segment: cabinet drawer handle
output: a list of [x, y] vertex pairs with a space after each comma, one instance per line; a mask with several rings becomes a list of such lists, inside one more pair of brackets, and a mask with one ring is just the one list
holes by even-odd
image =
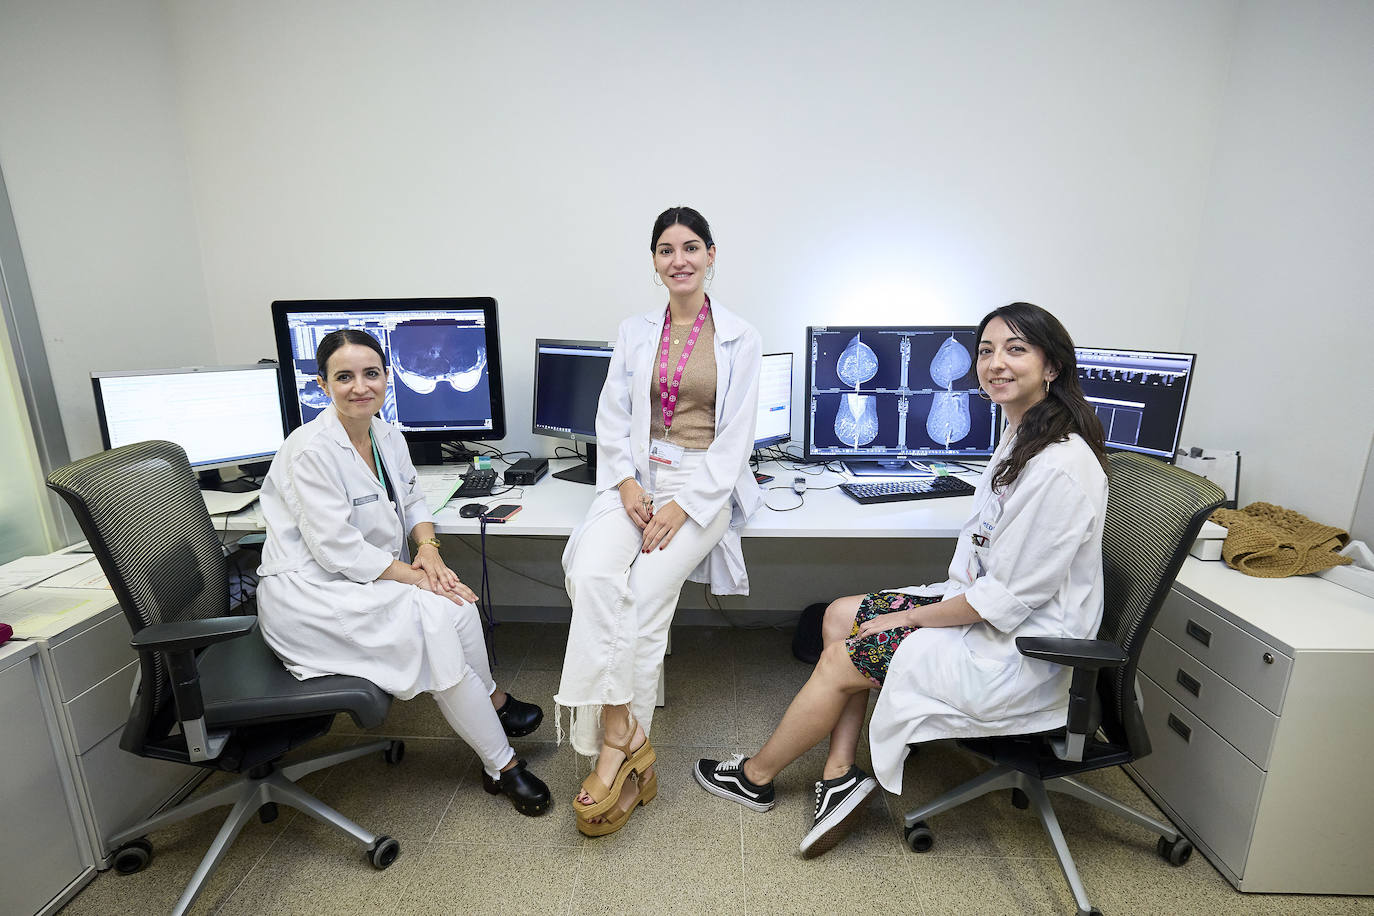
[[1188, 635], [1194, 638], [1205, 646], [1210, 646], [1210, 641], [1212, 636], [1211, 632], [1194, 621], [1188, 620], [1185, 628]]
[[1201, 685], [1199, 681], [1188, 674], [1181, 668], [1177, 670], [1176, 681], [1180, 685], [1190, 693], [1196, 697], [1200, 696], [1200, 691]]
[[1190, 741], [1191, 732], [1191, 728], [1177, 718], [1171, 713], [1167, 719], [1168, 726], [1186, 742]]

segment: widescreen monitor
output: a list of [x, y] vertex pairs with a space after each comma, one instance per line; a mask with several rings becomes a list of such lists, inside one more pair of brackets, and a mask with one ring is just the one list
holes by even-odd
[[[315, 354], [321, 339], [331, 331], [349, 327], [369, 333], [380, 342], [391, 369], [381, 418], [399, 428], [411, 443], [502, 439], [506, 432], [496, 300], [488, 297], [434, 298], [275, 301], [271, 307], [286, 400], [286, 417], [291, 429], [317, 416], [329, 403], [328, 394], [319, 386]], [[422, 457], [427, 462], [434, 462], [433, 450]]]
[[1104, 430], [1108, 448], [1139, 452], [1172, 462], [1179, 442], [1196, 354], [1110, 348], [1078, 347], [1076, 351], [1079, 381], [1086, 398], [1095, 408]]
[[755, 449], [790, 441], [793, 353], [763, 354], [761, 366], [757, 416], [754, 445]]
[[829, 326], [807, 328], [805, 429], [804, 452], [809, 461], [843, 460], [853, 474], [919, 474], [911, 460], [930, 458], [989, 458], [996, 447], [1001, 423], [996, 405], [979, 397], [976, 370], [976, 328], [967, 326], [899, 326], [883, 327]]
[[91, 379], [103, 446], [108, 449], [152, 439], [169, 440], [183, 447], [192, 467], [202, 471], [270, 460], [284, 440], [283, 401], [277, 364], [270, 363], [225, 367], [201, 367], [92, 373]]
[[532, 433], [588, 443], [586, 463], [555, 473], [555, 477], [582, 483], [595, 484], [596, 468], [596, 418], [599, 399], [611, 360], [613, 348], [607, 341], [537, 339], [535, 343]]

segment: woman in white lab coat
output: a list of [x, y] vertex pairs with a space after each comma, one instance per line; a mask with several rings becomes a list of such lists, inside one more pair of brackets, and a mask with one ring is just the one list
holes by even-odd
[[[318, 380], [333, 402], [321, 414], [292, 433], [277, 453], [260, 493], [267, 534], [257, 596], [264, 640], [298, 679], [339, 673], [365, 678], [401, 700], [429, 691], [452, 728], [477, 752], [484, 768], [484, 786], [491, 794], [505, 794], [523, 815], [541, 814], [551, 803], [547, 786], [525, 768], [506, 739], [532, 733], [542, 718], [542, 710], [498, 690], [492, 679], [474, 593], [445, 565], [404, 439], [397, 429], [375, 417], [385, 398], [388, 370], [381, 345], [369, 333], [349, 328], [327, 334], [317, 349]], [[406, 540], [407, 531], [419, 545], [412, 563]]]
[[1100, 625], [1103, 603], [1101, 541], [1107, 494], [1103, 434], [1093, 409], [1080, 392], [1073, 341], [1052, 314], [1025, 302], [994, 309], [979, 325], [977, 373], [983, 393], [1003, 408], [1008, 426], [973, 496], [973, 511], [959, 535], [947, 582], [838, 599], [828, 607], [823, 627], [825, 649], [813, 673], [766, 744], [753, 757], [698, 761], [693, 775], [705, 790], [759, 811], [773, 807], [773, 776], [829, 733], [831, 747], [817, 791], [813, 824], [800, 845], [804, 856], [829, 850], [877, 781], [854, 764], [869, 689], [882, 688], [869, 726], [872, 760], [880, 782], [890, 791], [900, 792], [907, 744], [946, 737], [1038, 732], [1062, 726], [1067, 715], [1069, 668], [1022, 657], [1014, 645], [1017, 636], [1093, 637]]
[[648, 740], [669, 629], [684, 580], [706, 582], [716, 594], [748, 594], [748, 584], [738, 532], [763, 501], [748, 464], [754, 437], [762, 347], [758, 331], [705, 293], [717, 253], [708, 223], [696, 210], [678, 206], [659, 215], [650, 236], [656, 282], [668, 289], [668, 304], [622, 322], [597, 411], [597, 494], [586, 519], [572, 535], [562, 558], [573, 615], [556, 704], [571, 708], [570, 739], [576, 751], [599, 758], [574, 805], [580, 831], [598, 836], [619, 829], [636, 807], [652, 799], [657, 791], [653, 749]]

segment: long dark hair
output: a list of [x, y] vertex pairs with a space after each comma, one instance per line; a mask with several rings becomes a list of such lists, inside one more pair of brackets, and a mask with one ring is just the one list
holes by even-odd
[[676, 224], [684, 225], [701, 238], [707, 248], [713, 247], [714, 243], [709, 225], [704, 216], [690, 207], [679, 206], [669, 208], [659, 215], [653, 225], [650, 247], [651, 252], [655, 251], [660, 237], [667, 228]]
[[364, 346], [374, 350], [379, 357], [383, 368], [387, 367], [386, 356], [379, 342], [370, 333], [354, 328], [345, 328], [330, 332], [321, 339], [316, 351], [317, 372], [320, 377], [327, 380], [327, 364], [330, 357], [344, 346], [349, 344]]
[[1058, 370], [1044, 399], [1026, 411], [1017, 429], [1017, 439], [1008, 456], [996, 469], [992, 482], [994, 489], [1004, 489], [1013, 483], [1030, 460], [1048, 445], [1066, 440], [1071, 433], [1077, 433], [1090, 447], [1105, 471], [1105, 439], [1102, 427], [1094, 409], [1085, 399], [1078, 380], [1075, 348], [1071, 337], [1057, 318], [1041, 307], [1025, 302], [1017, 302], [992, 310], [979, 324], [975, 341], [982, 342], [984, 330], [992, 319], [1001, 318], [1013, 334], [1042, 349], [1048, 366]]

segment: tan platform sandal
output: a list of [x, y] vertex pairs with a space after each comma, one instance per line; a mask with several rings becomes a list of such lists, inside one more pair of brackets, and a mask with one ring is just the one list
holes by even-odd
[[640, 782], [640, 774], [636, 770], [627, 781], [635, 783], [638, 787], [638, 796], [634, 803], [627, 808], [605, 815], [605, 820], [595, 823], [579, 816], [577, 820], [577, 828], [583, 834], [590, 837], [603, 836], [616, 832], [624, 826], [637, 808], [647, 804], [655, 798], [657, 793], [657, 771], [652, 772], [644, 781]]
[[633, 751], [629, 749], [638, 728], [638, 723], [631, 720], [630, 736], [622, 746], [603, 739], [603, 745], [621, 751], [625, 757], [610, 786], [606, 786], [594, 770], [582, 783], [581, 790], [594, 800], [591, 804], [584, 804], [574, 799], [573, 805], [579, 821], [587, 820], [600, 815], [614, 807], [618, 802], [625, 781], [632, 772], [642, 772], [655, 763], [656, 753], [646, 733], [643, 743]]

